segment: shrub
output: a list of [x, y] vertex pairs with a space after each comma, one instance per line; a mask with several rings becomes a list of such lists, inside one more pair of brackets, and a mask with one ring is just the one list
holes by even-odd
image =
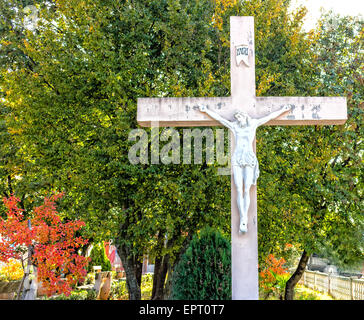
[[186, 251], [182, 256], [174, 271], [172, 278], [172, 289], [171, 298], [177, 300], [216, 300], [231, 299], [231, 243], [218, 232], [210, 228], [206, 228], [201, 231], [199, 235], [195, 235]]
[[281, 258], [277, 260], [271, 253], [267, 258], [265, 262], [265, 267], [261, 270], [259, 274], [260, 282], [260, 289], [263, 296], [263, 299], [267, 299], [271, 296], [275, 296], [277, 298], [282, 299], [284, 292], [286, 283], [290, 277], [290, 275], [287, 271], [285, 264], [285, 259]]
[[[128, 289], [127, 291], [126, 283], [125, 279], [116, 279], [118, 280], [113, 280], [111, 288], [109, 300], [128, 300], [129, 298]], [[152, 291], [153, 283], [153, 275], [151, 274], [144, 274], [143, 276], [142, 274], [141, 288], [142, 300], [150, 300]]]
[[124, 300], [128, 299], [128, 292], [125, 279], [120, 279], [112, 281], [112, 282], [109, 299], [112, 300]]
[[107, 256], [105, 250], [103, 243], [104, 242], [100, 242], [100, 243], [95, 244], [92, 249], [90, 255], [91, 260], [88, 266], [88, 271], [91, 272], [92, 270], [92, 266], [100, 266], [102, 267], [102, 271], [111, 271], [111, 265], [110, 261]]
[[150, 300], [152, 295], [153, 281], [153, 276], [151, 273], [147, 273], [143, 275], [142, 274], [141, 288], [142, 300]]
[[96, 298], [96, 293], [94, 290], [90, 289], [91, 290], [75, 290], [71, 292], [68, 296], [64, 294], [61, 294], [57, 296], [49, 297], [42, 297], [42, 300], [95, 300]]

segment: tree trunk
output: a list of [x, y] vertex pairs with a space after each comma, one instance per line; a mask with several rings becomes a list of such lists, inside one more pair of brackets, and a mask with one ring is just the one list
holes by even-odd
[[[170, 255], [164, 256], [160, 279], [159, 286], [163, 289], [158, 292], [156, 292], [156, 296], [155, 300], [159, 299], [164, 300], [170, 299], [171, 295], [172, 287], [172, 276], [174, 268], [178, 263], [184, 253], [185, 253], [192, 238], [192, 233], [187, 236], [182, 245], [181, 250], [177, 253], [173, 262], [171, 262]], [[171, 248], [177, 238], [173, 238], [168, 241], [167, 246], [169, 248]], [[154, 286], [154, 280], [153, 283]]]
[[[36, 300], [38, 288], [37, 275], [37, 268], [31, 265], [30, 266], [27, 270], [23, 285], [23, 291], [22, 295], [21, 300]], [[30, 280], [30, 272], [31, 266], [33, 267], [33, 272], [34, 278]]]
[[139, 257], [134, 257], [135, 274], [137, 282], [140, 288], [141, 288], [142, 273], [143, 263], [137, 259]]
[[116, 247], [124, 268], [126, 276], [126, 282], [129, 294], [129, 300], [141, 300], [141, 290], [136, 272], [136, 267], [134, 261], [134, 256], [130, 254], [130, 250], [129, 249], [125, 244], [120, 244], [122, 245], [117, 245]]
[[167, 277], [167, 279], [165, 282], [163, 293], [163, 299], [166, 300], [171, 299], [172, 289], [172, 279], [173, 271], [175, 267], [179, 262], [182, 256], [188, 247], [189, 244], [192, 238], [191, 236], [188, 236], [185, 241], [183, 246], [181, 250], [177, 255], [172, 265], [170, 261], [166, 267], [166, 273], [165, 277]]
[[173, 268], [170, 263], [168, 269], [167, 274], [167, 278], [164, 289], [164, 300], [166, 300], [171, 299], [172, 281]]
[[[180, 232], [177, 231], [173, 236], [165, 241], [165, 233], [161, 232], [158, 236], [159, 252], [158, 250], [159, 256], [155, 259], [155, 263], [153, 279], [153, 284], [152, 295], [151, 300], [163, 300], [169, 297], [170, 291], [170, 276], [172, 269], [170, 255], [168, 254], [161, 256], [163, 246], [168, 250], [172, 250], [171, 249], [180, 235]], [[185, 251], [185, 246], [183, 245], [180, 251], [177, 255], [175, 260], [178, 260], [178, 257]], [[190, 235], [184, 240], [188, 242], [190, 238]], [[168, 280], [166, 284], [167, 273], [168, 275]]]
[[[27, 265], [22, 281], [21, 286], [18, 292], [22, 294], [18, 295], [18, 300], [35, 300], [37, 295], [37, 270], [35, 266], [33, 265], [32, 258], [34, 247], [31, 245], [28, 246], [27, 261]], [[30, 279], [31, 268], [32, 270], [33, 268], [34, 278]], [[28, 228], [31, 229], [31, 221], [32, 220], [28, 219]]]
[[304, 250], [302, 254], [299, 262], [297, 267], [295, 271], [288, 281], [287, 281], [285, 289], [285, 295], [284, 299], [287, 300], [294, 300], [294, 289], [296, 284], [298, 283], [302, 276], [306, 267], [309, 258], [309, 254]]
[[155, 266], [153, 278], [153, 284], [152, 295], [151, 300], [163, 300], [164, 298], [164, 287], [167, 273], [169, 266], [169, 255], [164, 255], [166, 256], [160, 257], [155, 259]]
[[92, 246], [92, 242], [89, 238], [89, 241], [86, 245], [82, 246], [81, 251], [81, 255], [84, 257], [86, 257], [89, 252], [88, 252], [91, 246]]
[[155, 258], [154, 268], [153, 281], [152, 293], [151, 300], [156, 300], [155, 298], [156, 296], [157, 286], [159, 286], [160, 282], [160, 275], [162, 263], [163, 258], [162, 257], [159, 257]]

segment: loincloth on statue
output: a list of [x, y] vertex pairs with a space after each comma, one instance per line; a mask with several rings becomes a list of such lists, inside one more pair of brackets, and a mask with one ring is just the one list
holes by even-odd
[[254, 170], [253, 183], [255, 185], [257, 184], [257, 180], [259, 176], [260, 173], [259, 168], [259, 164], [255, 154], [252, 152], [248, 152], [244, 153], [238, 155], [240, 156], [233, 155], [231, 159], [231, 162], [232, 166], [238, 166], [242, 168], [246, 167], [250, 167]]

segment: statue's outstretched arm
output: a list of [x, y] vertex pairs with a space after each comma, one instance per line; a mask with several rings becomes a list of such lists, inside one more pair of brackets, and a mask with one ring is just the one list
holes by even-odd
[[232, 122], [220, 116], [220, 115], [213, 111], [208, 109], [206, 106], [200, 106], [199, 109], [202, 112], [204, 112], [208, 114], [209, 116], [218, 121], [226, 127], [232, 130], [233, 128]]
[[282, 114], [291, 110], [292, 109], [288, 106], [284, 106], [284, 107], [277, 111], [273, 112], [266, 116], [259, 119], [256, 119], [257, 123], [257, 127], [258, 126], [262, 125], [276, 118]]

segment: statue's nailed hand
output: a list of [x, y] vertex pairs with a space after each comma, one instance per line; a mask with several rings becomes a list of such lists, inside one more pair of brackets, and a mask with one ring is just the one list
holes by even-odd
[[282, 111], [284, 112], [292, 110], [291, 109], [291, 107], [287, 105], [283, 106]]
[[199, 110], [202, 112], [206, 112], [207, 110], [207, 106], [203, 105], [201, 105], [200, 107], [199, 105]]

